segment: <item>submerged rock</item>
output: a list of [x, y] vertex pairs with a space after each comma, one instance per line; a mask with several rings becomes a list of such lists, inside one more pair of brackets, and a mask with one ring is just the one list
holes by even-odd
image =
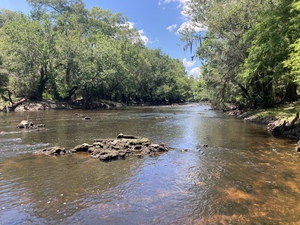
[[125, 135], [121, 133], [117, 136], [117, 139], [125, 138], [128, 139], [135, 139], [137, 138], [133, 135]]
[[[146, 155], [157, 155], [170, 150], [172, 148], [165, 146], [165, 143], [156, 144], [152, 143], [148, 138], [132, 138], [132, 136], [124, 135], [120, 139], [120, 135], [115, 139], [95, 139], [92, 145], [86, 143], [76, 146], [68, 151], [67, 152], [64, 148], [56, 147], [41, 150], [36, 152], [38, 154], [55, 155], [59, 155], [69, 153], [85, 152], [89, 154], [92, 159], [98, 159], [102, 161], [106, 161], [118, 159], [123, 159], [127, 156], [131, 155], [135, 155], [140, 158]], [[129, 138], [123, 138], [127, 136]]]

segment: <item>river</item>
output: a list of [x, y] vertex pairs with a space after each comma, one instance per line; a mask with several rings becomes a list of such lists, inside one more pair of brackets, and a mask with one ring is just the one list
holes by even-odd
[[[295, 142], [272, 137], [262, 125], [247, 123], [223, 113], [211, 110], [209, 106], [204, 104], [150, 107], [127, 107], [114, 110], [99, 110], [91, 111], [69, 110], [4, 113], [0, 115], [0, 224], [102, 224], [140, 225], [145, 224], [172, 224], [176, 225], [193, 224], [300, 224], [300, 154], [295, 151]], [[121, 160], [103, 162], [90, 158], [85, 153], [72, 155], [56, 156], [35, 155], [34, 151], [56, 145], [68, 148], [84, 143], [92, 143], [95, 138], [115, 138], [119, 133], [130, 134], [148, 138], [154, 143], [162, 142], [175, 149], [159, 156], [139, 158], [134, 156]], [[46, 130], [30, 132], [16, 128], [17, 124], [26, 118], [35, 124], [46, 123]], [[91, 120], [83, 120], [86, 115]]]

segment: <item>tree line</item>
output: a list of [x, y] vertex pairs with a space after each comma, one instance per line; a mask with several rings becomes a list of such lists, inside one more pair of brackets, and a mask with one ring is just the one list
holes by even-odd
[[87, 105], [94, 101], [105, 100], [128, 102], [168, 103], [195, 100], [196, 80], [188, 77], [181, 61], [171, 58], [159, 49], [149, 49], [143, 43], [137, 30], [129, 26], [128, 19], [120, 13], [115, 14], [108, 10], [104, 10], [98, 7], [94, 7], [88, 10], [82, 0], [26, 0], [31, 7], [31, 11], [29, 15], [23, 13], [3, 9], [0, 13], [0, 93], [3, 99], [12, 103], [18, 97], [25, 97], [31, 99], [41, 100], [48, 98], [70, 101], [81, 100]]
[[[186, 30], [181, 33], [182, 39], [186, 44], [203, 63], [202, 70], [203, 82], [198, 84], [203, 88], [199, 91], [207, 92], [215, 106], [225, 102], [232, 102], [244, 106], [257, 108], [273, 106], [280, 103], [298, 100], [297, 90], [300, 82], [300, 2], [296, 0], [217, 0], [190, 0], [186, 8], [185, 13], [190, 16], [194, 24], [208, 27], [206, 33], [198, 33], [191, 30]], [[195, 43], [199, 46], [193, 50]]]

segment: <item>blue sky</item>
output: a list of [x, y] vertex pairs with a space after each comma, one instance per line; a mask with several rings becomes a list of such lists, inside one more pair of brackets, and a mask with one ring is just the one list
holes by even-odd
[[[180, 35], [175, 31], [185, 26], [191, 26], [189, 19], [183, 12], [184, 7], [187, 7], [186, 4], [188, 0], [83, 0], [89, 10], [92, 6], [97, 6], [103, 9], [109, 10], [115, 13], [121, 12], [123, 16], [127, 17], [134, 28], [138, 30], [147, 47], [152, 48], [160, 48], [163, 52], [167, 54], [172, 58], [176, 58], [183, 62], [184, 65], [188, 74], [198, 78], [200, 63], [198, 59], [191, 60], [191, 52], [183, 50], [184, 44], [180, 39]], [[0, 0], [0, 8], [3, 8], [28, 13], [30, 10], [26, 0]], [[197, 29], [193, 26], [194, 29], [203, 30], [199, 25]]]

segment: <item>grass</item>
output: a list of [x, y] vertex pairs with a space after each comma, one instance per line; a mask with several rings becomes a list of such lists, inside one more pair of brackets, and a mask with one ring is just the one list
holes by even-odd
[[265, 118], [266, 117], [277, 117], [275, 118], [286, 120], [287, 122], [291, 122], [294, 118], [297, 112], [300, 112], [300, 102], [298, 101], [299, 102], [295, 102], [282, 105], [271, 108], [268, 108], [258, 111], [254, 114], [257, 115], [259, 117]]

